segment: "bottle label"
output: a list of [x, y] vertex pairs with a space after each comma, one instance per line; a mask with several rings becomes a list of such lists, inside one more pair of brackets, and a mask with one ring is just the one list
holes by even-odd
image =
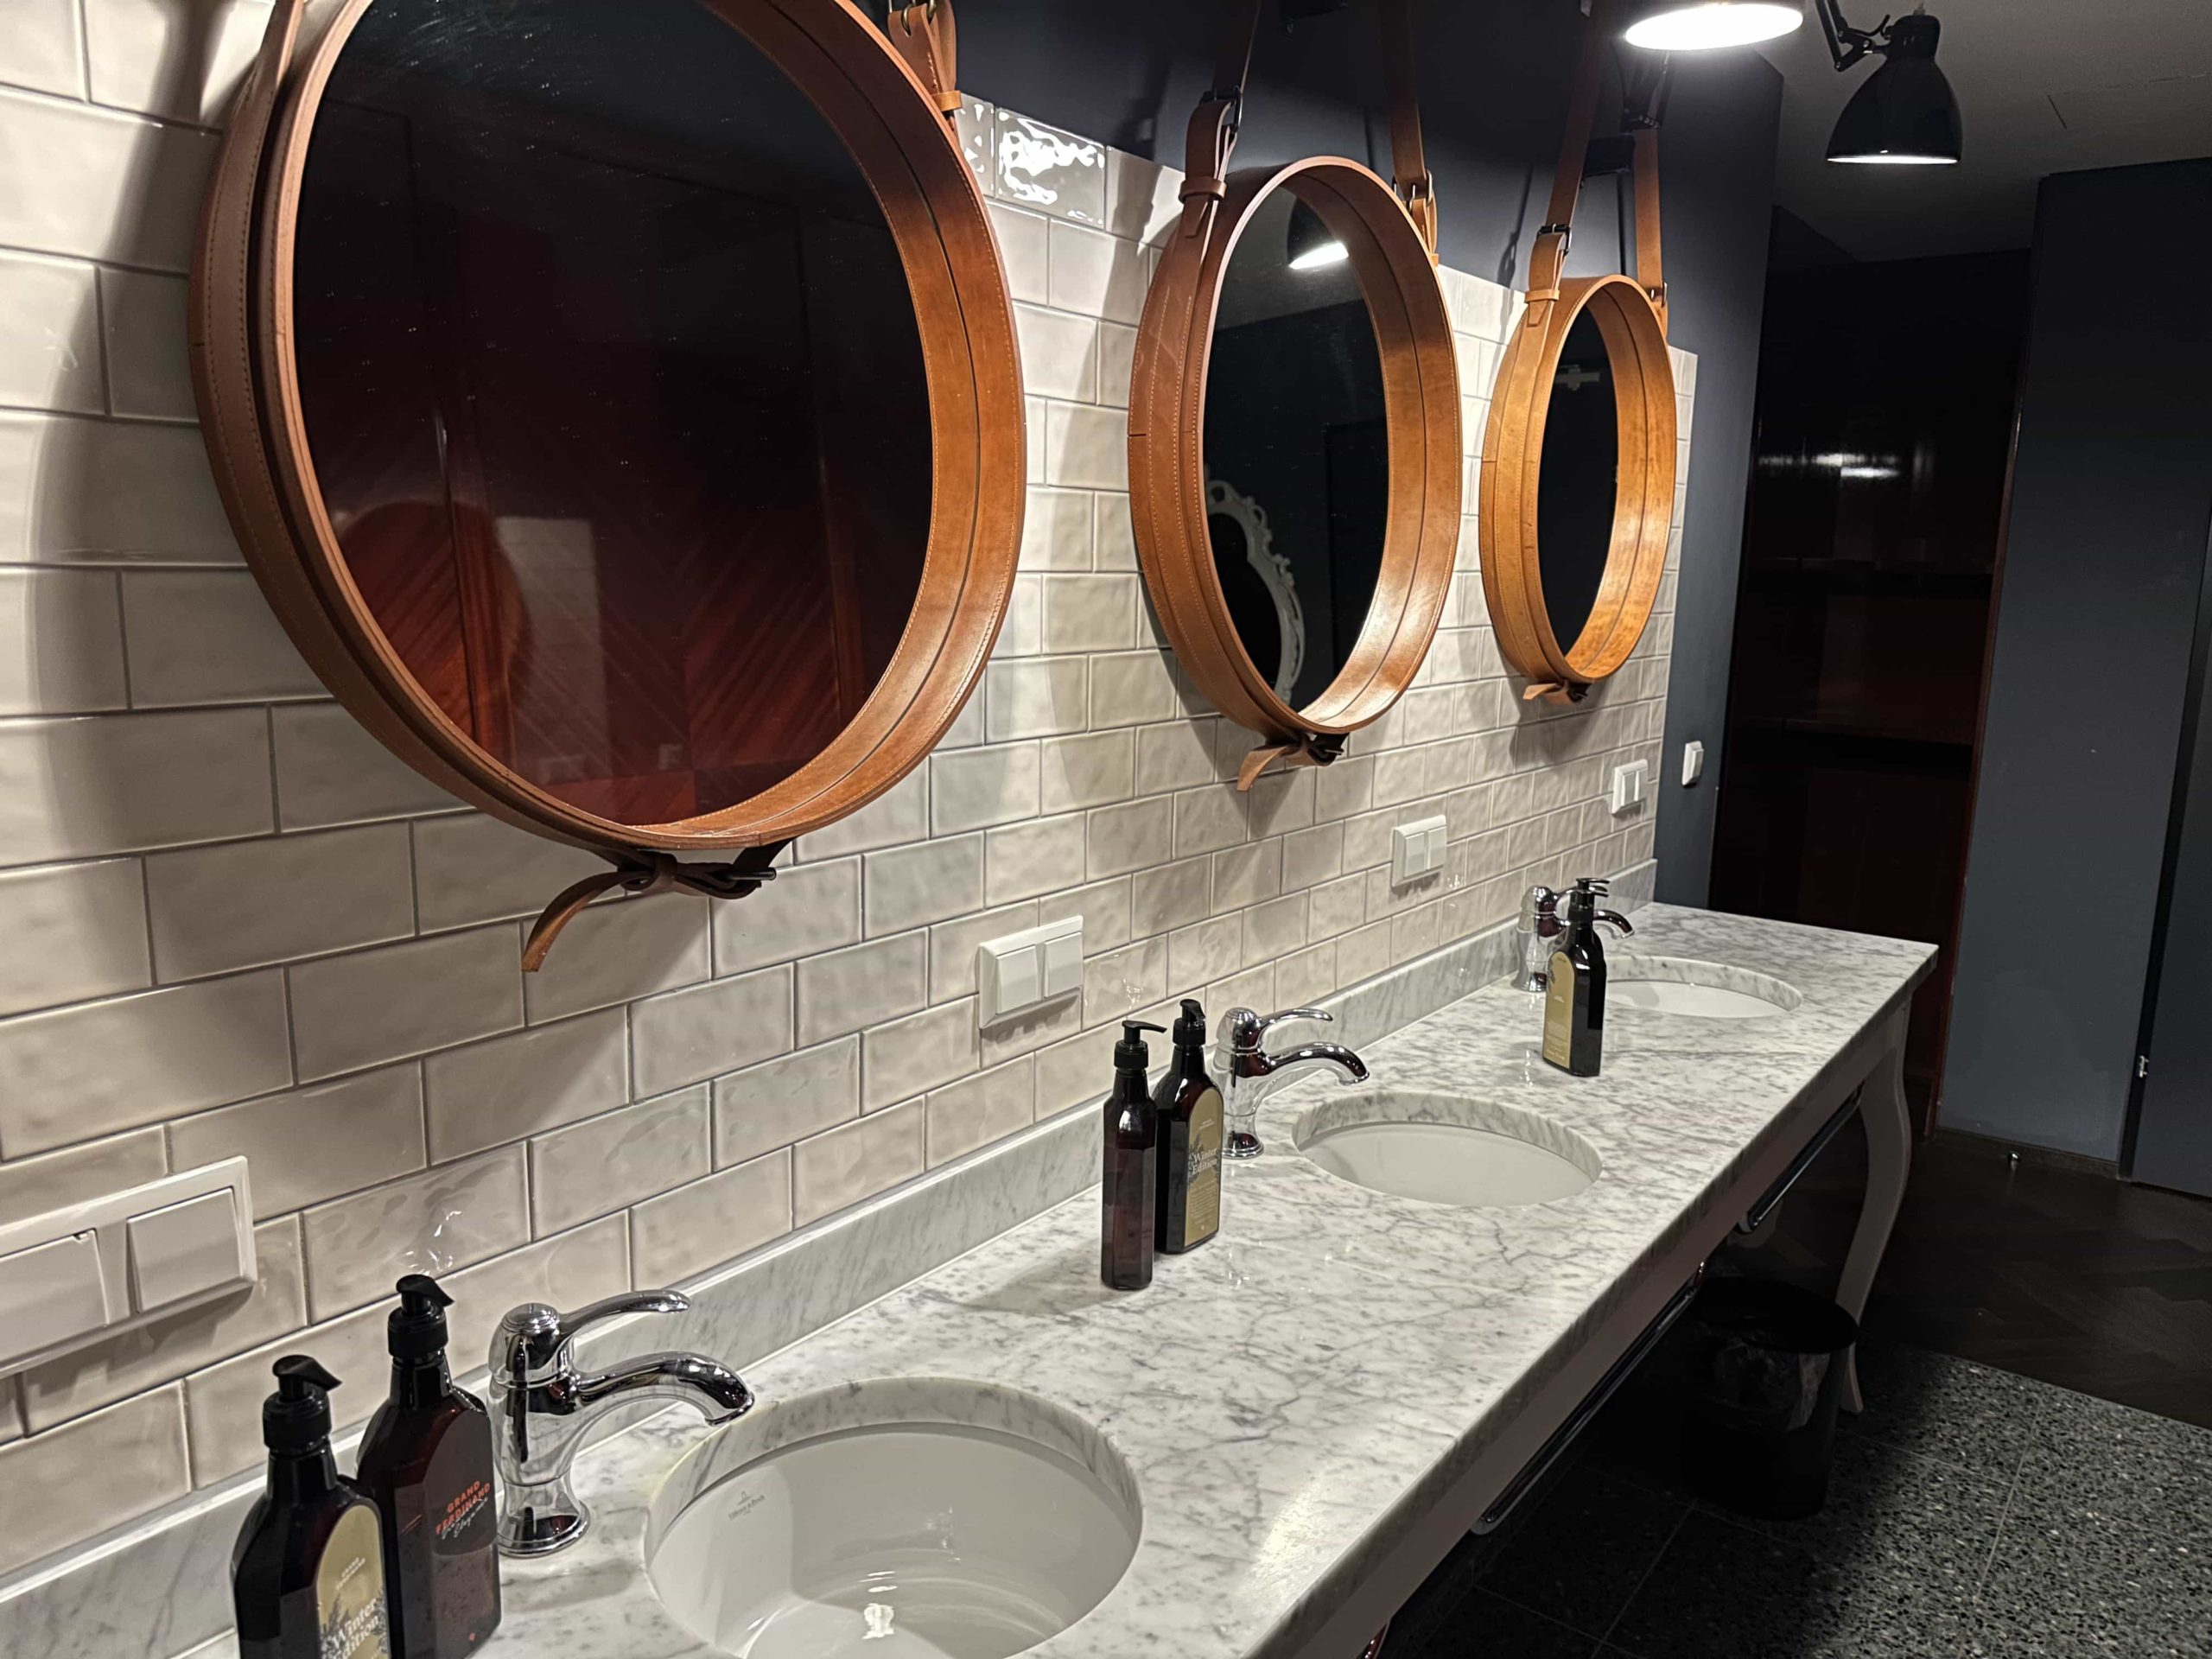
[[390, 1659], [381, 1536], [375, 1509], [365, 1502], [351, 1507], [333, 1529], [316, 1570], [315, 1593], [320, 1659]]
[[1545, 1060], [1561, 1068], [1571, 1066], [1576, 972], [1572, 960], [1565, 951], [1554, 952], [1550, 960], [1548, 985], [1546, 994], [1542, 1051]]
[[1212, 1236], [1220, 1226], [1222, 1153], [1224, 1145], [1224, 1107], [1219, 1090], [1209, 1088], [1199, 1097], [1189, 1116], [1184, 1243], [1185, 1249]]
[[409, 1659], [417, 1653], [440, 1659], [473, 1649], [499, 1625], [500, 1609], [494, 1529], [496, 1519], [489, 1441], [480, 1418], [471, 1415], [453, 1421], [430, 1457], [419, 1484], [401, 1488], [394, 1496], [399, 1578], [398, 1617]]

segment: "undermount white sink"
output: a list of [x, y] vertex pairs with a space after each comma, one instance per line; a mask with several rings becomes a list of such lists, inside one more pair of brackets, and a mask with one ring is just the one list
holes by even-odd
[[1355, 1184], [1401, 1197], [1465, 1207], [1517, 1207], [1569, 1198], [1591, 1185], [1602, 1167], [1598, 1151], [1583, 1136], [1553, 1119], [1523, 1109], [1448, 1093], [1384, 1087], [1331, 1095], [1303, 1114], [1293, 1134], [1298, 1151], [1329, 1173]]
[[1608, 1013], [1623, 1009], [1706, 1019], [1770, 1018], [1792, 1012], [1802, 1002], [1802, 994], [1783, 982], [1753, 971], [1726, 964], [1682, 958], [1619, 955], [1609, 959], [1606, 998]]
[[1126, 1571], [1141, 1533], [1141, 1508], [1133, 1474], [1098, 1431], [1058, 1406], [1021, 1391], [946, 1378], [875, 1379], [761, 1408], [694, 1449], [652, 1504], [644, 1548], [650, 1580], [670, 1613], [700, 1638], [744, 1659], [1007, 1659], [1068, 1627], [1101, 1602]]

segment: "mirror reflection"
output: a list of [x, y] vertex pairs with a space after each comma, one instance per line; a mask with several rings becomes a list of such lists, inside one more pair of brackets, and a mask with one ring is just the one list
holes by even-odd
[[1376, 331], [1344, 241], [1291, 187], [1272, 191], [1253, 213], [1225, 264], [1207, 372], [1204, 435], [1210, 536], [1217, 574], [1242, 644], [1262, 675], [1294, 709], [1313, 702], [1341, 672], [1358, 639], [1376, 590], [1389, 520], [1389, 454], [1381, 357]]
[[809, 99], [740, 33], [696, 0], [375, 0], [339, 54], [308, 150], [295, 255], [299, 386], [315, 474], [352, 578], [398, 658], [442, 709], [497, 760], [570, 804], [623, 823], [664, 823], [729, 807], [791, 776], [850, 721], [885, 671], [912, 608], [929, 537], [932, 454], [924, 366], [911, 297], [890, 229], [857, 162]]
[[1602, 330], [1587, 308], [1572, 324], [1554, 374], [1546, 417], [1540, 474], [1537, 532], [1544, 601], [1554, 638], [1569, 650], [1586, 626], [1596, 601], [1609, 560], [1618, 490], [1618, 418], [1614, 378]]

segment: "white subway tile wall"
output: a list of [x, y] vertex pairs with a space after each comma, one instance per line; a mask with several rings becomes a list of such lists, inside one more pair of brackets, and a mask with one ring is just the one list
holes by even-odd
[[[1651, 855], [1649, 814], [1614, 819], [1603, 797], [1616, 761], [1658, 759], [1675, 583], [1628, 670], [1572, 711], [1522, 705], [1486, 625], [1470, 516], [1442, 631], [1414, 691], [1332, 767], [1231, 786], [1247, 736], [1206, 709], [1175, 669], [1135, 572], [1121, 414], [1154, 236], [1175, 217], [1173, 171], [980, 105], [961, 119], [1013, 283], [1027, 378], [1031, 485], [1016, 603], [982, 686], [928, 765], [861, 815], [802, 842], [760, 896], [734, 905], [673, 896], [601, 903], [575, 922], [539, 976], [518, 969], [526, 918], [594, 861], [467, 810], [389, 757], [308, 677], [245, 573], [219, 506], [188, 394], [181, 281], [217, 118], [268, 16], [259, 0], [10, 0], [0, 52], [0, 1221], [237, 1153], [251, 1160], [263, 1271], [254, 1293], [0, 1382], [0, 1487], [44, 1495], [0, 1520], [2, 1573], [251, 1465], [270, 1360], [301, 1347], [356, 1382], [335, 1403], [356, 1420], [375, 1402], [385, 1294], [404, 1270], [451, 1272], [465, 1353], [514, 1300], [569, 1301], [693, 1274], [1098, 1095], [1109, 1081], [1111, 1021], [1187, 994], [1262, 1005], [1315, 998], [1509, 918], [1528, 881], [1630, 867]], [[972, 957], [983, 939], [1071, 914], [1084, 921], [1082, 992], [978, 1033]], [[1447, 270], [1473, 455], [1513, 296]], [[1441, 812], [1450, 827], [1446, 870], [1410, 889], [1389, 885], [1389, 829]]]

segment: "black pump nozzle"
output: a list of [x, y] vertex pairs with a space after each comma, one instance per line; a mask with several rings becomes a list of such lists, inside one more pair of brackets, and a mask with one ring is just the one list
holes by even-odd
[[1124, 1020], [1124, 1037], [1116, 1045], [1115, 1063], [1117, 1071], [1141, 1076], [1148, 1071], [1150, 1052], [1141, 1033], [1147, 1032], [1160, 1033], [1165, 1029], [1155, 1024], [1133, 1020]]
[[397, 1361], [423, 1362], [442, 1355], [448, 1341], [445, 1310], [454, 1300], [430, 1276], [417, 1274], [403, 1276], [396, 1284], [401, 1304], [389, 1317], [387, 1324], [388, 1351]]
[[340, 1385], [340, 1381], [310, 1356], [293, 1355], [278, 1359], [271, 1368], [279, 1387], [264, 1402], [263, 1420], [264, 1443], [273, 1452], [295, 1454], [315, 1452], [327, 1438], [332, 1420], [327, 1393]]
[[1181, 1001], [1181, 1014], [1173, 1023], [1173, 1041], [1178, 1048], [1204, 1047], [1206, 1039], [1206, 1016], [1202, 1004], [1196, 999], [1185, 998]]

